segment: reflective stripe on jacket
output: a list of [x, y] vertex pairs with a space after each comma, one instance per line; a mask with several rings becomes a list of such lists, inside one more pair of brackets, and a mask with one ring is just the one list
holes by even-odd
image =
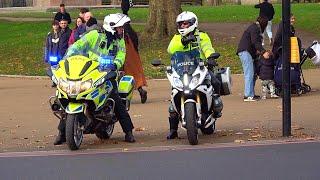
[[203, 59], [207, 59], [211, 54], [215, 52], [214, 48], [212, 46], [211, 41], [207, 33], [196, 30], [194, 34], [196, 37], [198, 42], [190, 43], [186, 46], [184, 46], [181, 42], [182, 36], [179, 34], [175, 34], [170, 43], [167, 50], [170, 55], [171, 53], [171, 55], [178, 51], [189, 51], [191, 46], [191, 49], [199, 48], [201, 50], [200, 54], [200, 58]]
[[69, 57], [73, 55], [78, 55], [80, 54], [85, 55], [89, 55], [89, 58], [93, 60], [98, 60], [99, 56], [105, 55], [114, 56], [115, 56], [114, 63], [115, 65], [116, 63], [117, 69], [118, 69], [122, 68], [123, 64], [124, 64], [126, 52], [125, 47], [125, 42], [123, 38], [121, 39], [113, 40], [113, 41], [109, 47], [107, 47], [107, 38], [106, 34], [102, 33], [100, 33], [96, 30], [93, 30], [86, 34], [73, 44], [68, 50], [66, 57]]

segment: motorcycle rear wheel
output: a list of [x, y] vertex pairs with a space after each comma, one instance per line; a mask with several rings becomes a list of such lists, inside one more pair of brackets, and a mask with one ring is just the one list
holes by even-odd
[[82, 114], [78, 113], [79, 114], [67, 114], [66, 125], [66, 141], [68, 146], [70, 150], [77, 150], [79, 149], [83, 139], [83, 129], [81, 126], [80, 120], [84, 117]]
[[186, 126], [188, 139], [190, 144], [193, 145], [197, 145], [198, 143], [198, 129], [196, 123], [196, 108], [195, 103], [191, 102], [187, 102], [185, 105], [185, 117], [184, 117], [186, 122]]
[[114, 128], [114, 124], [110, 124], [108, 125], [103, 125], [103, 127], [99, 128], [100, 129], [96, 131], [95, 134], [99, 139], [109, 139], [111, 136], [113, 132]]

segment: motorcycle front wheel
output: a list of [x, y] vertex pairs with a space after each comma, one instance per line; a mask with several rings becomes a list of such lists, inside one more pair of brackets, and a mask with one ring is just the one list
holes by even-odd
[[196, 123], [196, 108], [195, 103], [191, 102], [187, 102], [185, 105], [185, 117], [184, 117], [186, 122], [186, 126], [188, 139], [190, 144], [193, 145], [197, 145], [198, 143], [198, 129]]
[[77, 114], [67, 114], [66, 123], [66, 141], [68, 146], [70, 150], [77, 150], [79, 149], [83, 139], [83, 133], [84, 129], [81, 124], [81, 118], [84, 118], [84, 115], [79, 113]]

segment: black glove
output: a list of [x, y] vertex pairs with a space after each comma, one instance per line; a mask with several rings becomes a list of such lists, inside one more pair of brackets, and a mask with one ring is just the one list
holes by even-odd
[[308, 47], [305, 51], [309, 59], [310, 58], [311, 60], [315, 55], [316, 57], [316, 54], [314, 50], [310, 47]]
[[196, 38], [193, 34], [191, 34], [187, 36], [183, 36], [181, 40], [181, 43], [185, 46], [189, 44], [191, 42], [196, 42], [197, 39]]
[[208, 57], [207, 59], [208, 69], [210, 70], [214, 69], [212, 68], [218, 66], [218, 65], [216, 61], [213, 57]]

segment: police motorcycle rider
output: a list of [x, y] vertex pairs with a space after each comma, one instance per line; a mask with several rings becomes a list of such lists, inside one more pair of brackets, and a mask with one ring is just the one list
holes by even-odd
[[[84, 55], [88, 55], [89, 59], [98, 60], [99, 56], [107, 55], [112, 56], [116, 56], [109, 68], [115, 71], [121, 69], [124, 63], [126, 54], [125, 49], [125, 42], [123, 37], [124, 33], [123, 25], [131, 20], [127, 15], [119, 13], [107, 15], [104, 19], [103, 27], [104, 31], [100, 32], [97, 30], [93, 30], [86, 34], [73, 44], [68, 50], [64, 58], [65, 59], [71, 56], [80, 54]], [[117, 84], [116, 80], [111, 80], [113, 87], [114, 87], [110, 97], [115, 101], [115, 113], [116, 117], [119, 121], [123, 131], [125, 134], [125, 141], [132, 143], [136, 141], [132, 133], [134, 127], [129, 114], [126, 110], [125, 106], [122, 102], [117, 89]], [[63, 143], [66, 141], [65, 132], [65, 128], [66, 124], [65, 120], [61, 120], [58, 127], [59, 133], [53, 145], [58, 145]]]
[[[208, 71], [211, 77], [211, 83], [214, 88], [214, 92], [213, 99], [220, 98], [220, 88], [221, 84], [212, 71], [214, 66], [218, 66], [212, 54], [216, 52], [215, 51], [212, 46], [211, 41], [207, 33], [201, 31], [197, 29], [198, 23], [198, 18], [193, 12], [185, 11], [177, 16], [176, 20], [178, 31], [179, 33], [175, 34], [170, 43], [167, 50], [170, 55], [171, 55], [178, 51], [187, 51], [198, 48], [200, 51], [200, 59], [207, 59]], [[167, 134], [167, 139], [173, 139], [178, 137], [178, 133], [177, 133], [179, 121], [178, 115], [175, 111], [172, 104], [170, 104], [169, 109], [169, 119], [170, 131], [168, 135]], [[221, 117], [221, 111], [217, 112], [214, 112], [215, 119]]]

